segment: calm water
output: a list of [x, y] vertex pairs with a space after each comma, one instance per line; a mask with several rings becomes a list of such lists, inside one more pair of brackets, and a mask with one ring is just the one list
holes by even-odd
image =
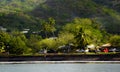
[[0, 64], [0, 72], [120, 72], [120, 64]]

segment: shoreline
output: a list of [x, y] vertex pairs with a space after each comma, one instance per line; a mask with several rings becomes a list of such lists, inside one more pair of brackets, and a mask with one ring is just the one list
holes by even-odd
[[113, 54], [107, 55], [109, 54], [103, 55], [51, 55], [47, 54], [49, 55], [35, 56], [0, 56], [0, 62], [12, 62], [17, 61], [15, 62], [22, 61], [120, 61], [120, 54]]
[[0, 62], [0, 66], [2, 64], [120, 64], [120, 61], [20, 61], [18, 62], [15, 61], [11, 62]]

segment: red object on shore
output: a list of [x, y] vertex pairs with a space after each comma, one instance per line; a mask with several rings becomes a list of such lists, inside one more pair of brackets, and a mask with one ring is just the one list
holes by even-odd
[[105, 48], [103, 51], [106, 53], [108, 53], [108, 48]]

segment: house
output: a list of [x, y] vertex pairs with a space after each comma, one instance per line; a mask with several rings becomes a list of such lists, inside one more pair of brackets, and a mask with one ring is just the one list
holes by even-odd
[[1, 26], [0, 25], [0, 30], [5, 31], [6, 33], [7, 29], [8, 28], [5, 28]]
[[111, 49], [111, 44], [109, 43], [105, 43], [107, 44], [103, 44], [101, 47], [101, 51], [106, 53], [109, 52], [110, 47]]
[[24, 34], [29, 32], [30, 29], [23, 29], [25, 30], [21, 31], [21, 33], [25, 33]]

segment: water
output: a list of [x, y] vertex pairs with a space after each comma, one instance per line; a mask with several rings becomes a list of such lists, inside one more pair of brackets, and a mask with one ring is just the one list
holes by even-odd
[[120, 64], [0, 64], [0, 72], [120, 72]]

